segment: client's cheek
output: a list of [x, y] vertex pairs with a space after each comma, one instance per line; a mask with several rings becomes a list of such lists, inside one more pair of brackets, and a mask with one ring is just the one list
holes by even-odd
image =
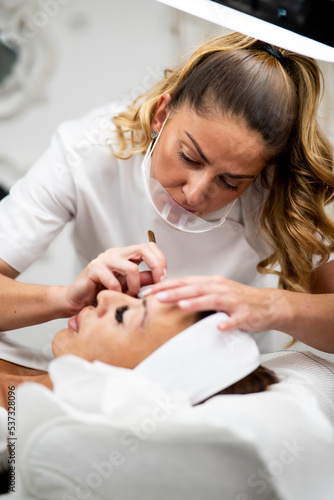
[[62, 354], [63, 348], [63, 343], [61, 332], [60, 332], [56, 334], [52, 341], [52, 350], [54, 357], [58, 357]]

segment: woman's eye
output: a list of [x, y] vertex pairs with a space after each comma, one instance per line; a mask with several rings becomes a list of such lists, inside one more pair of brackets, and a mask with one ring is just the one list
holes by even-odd
[[224, 177], [219, 177], [219, 181], [228, 189], [232, 190], [233, 191], [238, 191], [239, 187], [240, 186], [235, 186], [228, 183]]
[[192, 159], [187, 156], [181, 151], [177, 154], [179, 154], [180, 158], [187, 162], [188, 163], [194, 165], [201, 165], [201, 163], [197, 161]]
[[[179, 151], [178, 154], [182, 160], [183, 160], [189, 164], [199, 166], [203, 165], [201, 163], [188, 157], [183, 151]], [[228, 183], [224, 177], [219, 177], [219, 182], [223, 184], [226, 188], [233, 191], [237, 191], [239, 190], [239, 186], [236, 186]]]
[[127, 306], [123, 306], [116, 309], [115, 314], [115, 318], [118, 323], [123, 323], [123, 318], [124, 312], [128, 310], [129, 306], [125, 305]]

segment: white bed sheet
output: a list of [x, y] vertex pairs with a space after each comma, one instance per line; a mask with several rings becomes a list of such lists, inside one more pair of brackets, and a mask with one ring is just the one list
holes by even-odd
[[29, 495], [35, 499], [51, 500], [83, 498], [129, 500], [189, 500], [217, 499], [240, 500], [262, 499], [275, 500], [333, 500], [334, 428], [334, 365], [306, 353], [285, 352], [262, 356], [262, 362], [269, 367], [274, 367], [282, 380], [268, 391], [258, 394], [215, 397], [202, 405], [192, 408], [184, 395], [179, 393], [167, 394], [153, 382], [131, 371], [112, 367], [98, 362], [92, 364], [70, 356], [53, 361], [50, 366], [55, 393], [35, 384], [25, 384], [18, 390], [19, 406], [20, 451], [18, 461], [18, 499]]

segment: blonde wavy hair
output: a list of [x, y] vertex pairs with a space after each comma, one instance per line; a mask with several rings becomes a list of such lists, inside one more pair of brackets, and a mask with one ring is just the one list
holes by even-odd
[[324, 265], [334, 249], [334, 223], [326, 213], [325, 206], [334, 201], [333, 151], [329, 142], [321, 131], [317, 121], [317, 114], [323, 87], [323, 77], [317, 64], [313, 59], [279, 48], [282, 58], [277, 58], [267, 52], [264, 42], [236, 33], [232, 33], [211, 40], [200, 46], [186, 62], [173, 70], [166, 70], [164, 79], [144, 95], [140, 97], [123, 112], [112, 118], [120, 149], [112, 153], [119, 158], [126, 158], [146, 151], [151, 140], [151, 123], [160, 97], [167, 92], [172, 96], [169, 106], [172, 113], [185, 104], [189, 105], [198, 113], [207, 114], [219, 112], [244, 119], [250, 129], [258, 132], [266, 145], [267, 165], [261, 173], [260, 180], [268, 195], [258, 216], [259, 231], [272, 250], [271, 255], [258, 264], [258, 271], [264, 274], [269, 273], [279, 275], [279, 286], [284, 289], [302, 292], [309, 291], [315, 255], [319, 265]]

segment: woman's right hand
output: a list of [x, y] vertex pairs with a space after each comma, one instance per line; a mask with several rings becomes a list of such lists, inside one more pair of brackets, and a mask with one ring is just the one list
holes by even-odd
[[[74, 281], [72, 284], [65, 288], [65, 297], [68, 309], [68, 314], [73, 315], [79, 311], [84, 307], [95, 303], [96, 297], [99, 292], [102, 288], [122, 292], [134, 296], [138, 295], [141, 287], [154, 284], [159, 282], [167, 276], [167, 263], [165, 258], [158, 246], [154, 243], [149, 243], [145, 244], [140, 244], [127, 247], [109, 249], [90, 262], [87, 266]], [[144, 261], [150, 270], [139, 272], [139, 264]]]
[[181, 309], [188, 312], [207, 311], [221, 311], [227, 314], [228, 318], [218, 325], [218, 329], [225, 330], [239, 329], [255, 333], [266, 331], [273, 328], [274, 319], [277, 315], [278, 302], [282, 294], [282, 290], [263, 288], [257, 288], [242, 284], [217, 275], [218, 276], [189, 276], [167, 280], [162, 283], [156, 284], [144, 292], [145, 296], [154, 294], [161, 302], [177, 304]]

